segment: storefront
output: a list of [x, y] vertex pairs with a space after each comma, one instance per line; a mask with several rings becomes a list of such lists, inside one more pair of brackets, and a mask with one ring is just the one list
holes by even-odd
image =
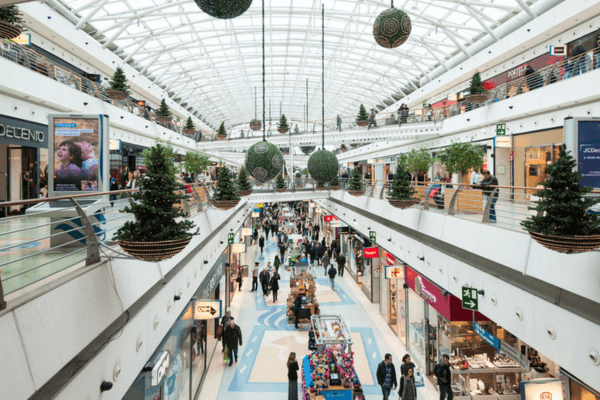
[[380, 302], [380, 277], [381, 273], [380, 252], [380, 248], [375, 245], [369, 245], [369, 247], [363, 247], [363, 257], [364, 263], [363, 274], [362, 289], [371, 302], [376, 303]]
[[563, 144], [563, 128], [559, 128], [516, 135], [513, 136], [514, 158], [514, 186], [523, 187], [535, 187], [547, 178], [546, 167], [558, 159], [559, 146]]
[[[363, 250], [365, 246], [365, 238], [358, 232], [349, 228], [350, 233], [348, 236], [348, 254], [347, 258], [348, 262], [348, 270], [350, 274], [359, 285], [362, 285], [365, 265], [363, 255]], [[369, 245], [368, 240], [366, 245]]]
[[[398, 320], [399, 318], [399, 307], [401, 303], [399, 300], [399, 294], [404, 291], [403, 285], [405, 281], [404, 276], [405, 268], [397, 265], [398, 261], [392, 254], [380, 248], [380, 263], [381, 267], [380, 284], [380, 312], [390, 326], [399, 337], [404, 344], [405, 342], [405, 332], [400, 333]], [[394, 270], [393, 276], [388, 277], [386, 272], [387, 268], [393, 266], [397, 266]]]
[[[45, 125], [0, 115], [0, 201], [16, 201], [36, 198], [46, 193], [47, 187], [48, 141], [48, 127]], [[24, 206], [15, 206], [8, 210], [0, 210], [0, 216], [6, 216], [6, 213], [21, 213], [25, 210]]]
[[[220, 321], [216, 319], [206, 320], [193, 320], [193, 302], [190, 302], [158, 347], [123, 398], [123, 400], [181, 400], [198, 399], [208, 369], [209, 363], [217, 349], [217, 329]], [[224, 253], [205, 278], [193, 297], [200, 299], [223, 299], [221, 289], [225, 286], [225, 267], [229, 256]], [[226, 309], [223, 304], [223, 314]]]

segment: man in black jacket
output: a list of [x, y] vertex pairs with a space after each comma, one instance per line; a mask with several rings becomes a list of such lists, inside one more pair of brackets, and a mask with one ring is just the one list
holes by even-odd
[[445, 354], [443, 356], [443, 361], [434, 368], [434, 372], [437, 379], [437, 383], [440, 389], [440, 400], [445, 400], [447, 395], [447, 400], [453, 400], [453, 392], [451, 386], [451, 374], [449, 362], [449, 355]]
[[496, 223], [497, 219], [496, 218], [495, 205], [498, 199], [499, 194], [498, 190], [494, 191], [496, 185], [498, 187], [498, 181], [496, 177], [492, 175], [488, 170], [483, 171], [484, 178], [481, 183], [481, 187], [483, 194], [489, 198], [494, 192], [491, 205], [489, 213], [489, 219], [491, 223]]
[[232, 365], [234, 357], [237, 364], [238, 359], [238, 343], [240, 347], [242, 344], [242, 333], [240, 327], [236, 325], [232, 317], [224, 333], [224, 343], [228, 346], [229, 366]]
[[265, 245], [265, 241], [262, 235], [259, 240], [259, 246], [261, 250], [261, 255], [263, 252], [264, 247]]
[[259, 279], [263, 291], [263, 295], [266, 296], [267, 291], [270, 280], [270, 275], [266, 268], [264, 268], [262, 272], [259, 275]]
[[573, 70], [575, 75], [579, 75], [580, 69], [584, 74], [586, 71], [586, 55], [584, 54], [586, 51], [583, 45], [583, 41], [579, 40], [575, 46], [571, 49], [571, 55], [574, 60], [575, 64]]
[[335, 285], [334, 280], [337, 273], [337, 272], [333, 266], [333, 265], [329, 268], [328, 273], [330, 281], [330, 284], [333, 290], [335, 290]]
[[340, 253], [340, 254], [337, 261], [338, 265], [338, 272], [341, 278], [342, 277], [343, 277], [346, 259], [344, 255]]
[[397, 381], [395, 367], [392, 362], [392, 355], [388, 353], [385, 356], [385, 360], [381, 362], [378, 366], [376, 375], [378, 383], [381, 386], [383, 395], [383, 400], [387, 400], [393, 387], [394, 391], [397, 386]]

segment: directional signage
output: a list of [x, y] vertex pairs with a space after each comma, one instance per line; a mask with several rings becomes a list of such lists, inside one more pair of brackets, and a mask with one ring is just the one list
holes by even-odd
[[478, 311], [478, 290], [475, 288], [466, 287], [462, 287], [462, 308], [475, 311]]
[[487, 331], [480, 325], [478, 323], [474, 321], [473, 324], [473, 328], [475, 332], [489, 344], [497, 350], [500, 350], [500, 340]]
[[234, 233], [229, 233], [228, 236], [228, 244], [230, 244], [230, 245], [234, 243], [234, 239], [235, 235]]
[[222, 318], [222, 304], [221, 300], [198, 300], [194, 302], [194, 320], [205, 320], [217, 318]]
[[369, 234], [370, 239], [371, 243], [376, 243], [376, 232], [374, 231], [370, 231]]
[[504, 123], [499, 123], [501, 124], [496, 124], [496, 134], [497, 136], [506, 135], [506, 124]]

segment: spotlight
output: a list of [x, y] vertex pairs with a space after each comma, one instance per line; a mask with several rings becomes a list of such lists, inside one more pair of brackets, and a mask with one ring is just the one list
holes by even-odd
[[369, 230], [371, 230], [371, 227], [366, 228]]
[[220, 240], [220, 244], [223, 244], [225, 242], [221, 241]]
[[425, 257], [419, 257], [419, 260], [424, 261], [425, 259]]
[[446, 297], [450, 294], [447, 290], [443, 290], [442, 293], [443, 296]]
[[84, 43], [87, 45], [90, 43], [86, 42]]
[[119, 117], [122, 119], [124, 119], [124, 116]]
[[113, 383], [112, 382], [104, 381], [101, 384], [100, 388], [101, 392], [107, 391], [113, 388]]
[[[53, 17], [49, 16], [46, 18], [50, 19]], [[112, 384], [111, 383], [111, 385], [112, 385]]]
[[145, 127], [146, 128], [148, 128], [147, 124]]
[[390, 243], [392, 240], [391, 236], [388, 240]]
[[467, 121], [470, 121], [470, 119], [467, 119]]
[[204, 260], [204, 264], [208, 264], [208, 260]]
[[509, 110], [510, 108], [512, 111], [513, 107], [514, 106], [509, 106]]
[[479, 291], [478, 289], [478, 294], [482, 296], [486, 295], [485, 294], [485, 290], [481, 289]]
[[179, 301], [181, 298], [181, 296], [177, 295], [175, 295], [174, 298], [175, 301]]
[[527, 29], [527, 32], [530, 32], [530, 29]]
[[89, 104], [86, 102], [84, 102], [83, 105], [86, 106]]

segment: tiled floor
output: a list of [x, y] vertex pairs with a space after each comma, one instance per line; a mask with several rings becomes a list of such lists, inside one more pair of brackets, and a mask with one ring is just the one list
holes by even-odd
[[[244, 291], [236, 293], [232, 306], [232, 313], [243, 333], [243, 342], [238, 363], [230, 367], [223, 362], [221, 353], [217, 352], [212, 361], [201, 395], [202, 400], [270, 400], [287, 398], [287, 370], [285, 363], [290, 352], [295, 351], [300, 359], [309, 354], [307, 329], [299, 333], [292, 324], [288, 325], [284, 309], [289, 289], [289, 272], [281, 268], [282, 281], [277, 303], [273, 304], [272, 297], [265, 300], [260, 288], [258, 292], [249, 293], [250, 285], [245, 285]], [[348, 273], [342, 278], [336, 278], [336, 292], [330, 288], [328, 279], [319, 278], [317, 282], [317, 295], [323, 315], [341, 315], [347, 323], [354, 341], [355, 365], [368, 400], [381, 399], [381, 391], [376, 382], [375, 369], [385, 353], [392, 353], [398, 370], [402, 355], [406, 353], [405, 348], [380, 314], [377, 303], [372, 305]], [[255, 259], [261, 263], [261, 268], [275, 256], [276, 248], [271, 238], [262, 256], [258, 253]], [[419, 399], [434, 399], [439, 396], [433, 386], [426, 380], [426, 387], [419, 389]], [[249, 251], [256, 252], [256, 246], [250, 246]], [[318, 267], [318, 274], [324, 272]]]

